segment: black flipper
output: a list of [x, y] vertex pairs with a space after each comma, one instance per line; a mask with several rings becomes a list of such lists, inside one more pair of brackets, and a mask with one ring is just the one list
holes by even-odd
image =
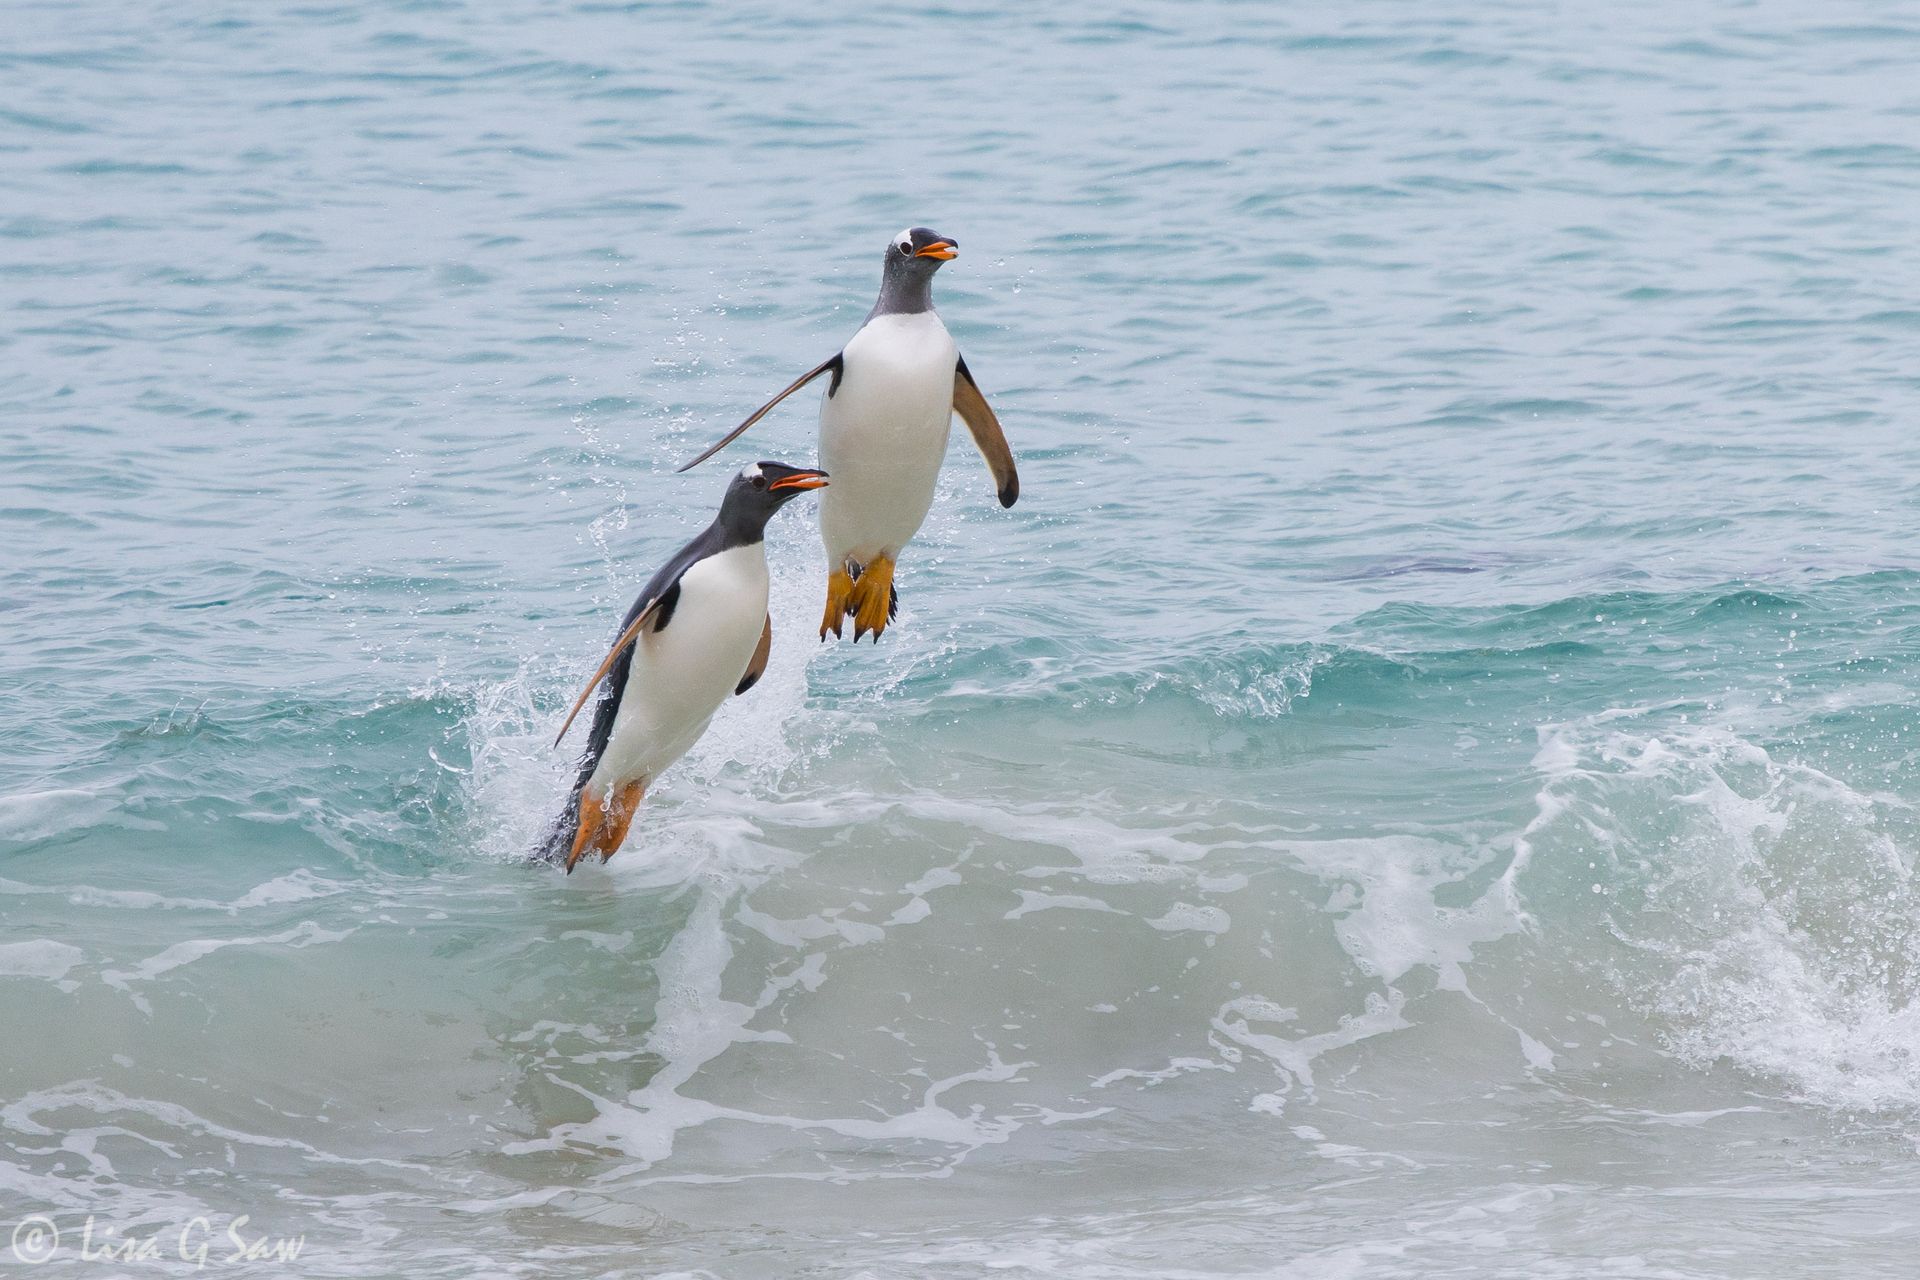
[[836, 393], [841, 382], [844, 370], [842, 353], [838, 353], [805, 373], [756, 410], [737, 426], [697, 457], [676, 470], [683, 472], [697, 466], [718, 452], [761, 419], [783, 400], [823, 374], [831, 372], [832, 376], [828, 390], [829, 399]]
[[656, 634], [664, 631], [669, 624], [677, 607], [680, 594], [680, 581], [676, 578], [666, 589], [662, 595], [649, 629]]

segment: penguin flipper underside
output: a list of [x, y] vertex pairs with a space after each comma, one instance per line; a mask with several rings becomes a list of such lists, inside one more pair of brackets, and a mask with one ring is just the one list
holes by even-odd
[[988, 465], [996, 484], [999, 501], [1003, 507], [1012, 507], [1019, 497], [1019, 483], [1014, 459], [998, 419], [974, 380], [964, 360], [960, 357], [955, 370], [953, 409], [966, 423], [980, 453]]
[[676, 469], [681, 473], [702, 463], [725, 447], [751, 427], [786, 398], [822, 375], [831, 372], [833, 376], [828, 391], [830, 397], [838, 390], [843, 370], [843, 353], [836, 352], [833, 356], [802, 375], [760, 407], [723, 437], [697, 457]]
[[561, 741], [594, 690], [636, 639], [646, 625], [657, 618], [654, 630], [664, 629], [679, 598], [679, 580], [677, 575], [668, 587], [639, 610], [615, 642], [573, 705], [555, 740], [555, 747]]
[[762, 634], [754, 653], [743, 675], [734, 692], [735, 696], [743, 695], [758, 682], [765, 672], [770, 653], [772, 638], [770, 614], [765, 621]]

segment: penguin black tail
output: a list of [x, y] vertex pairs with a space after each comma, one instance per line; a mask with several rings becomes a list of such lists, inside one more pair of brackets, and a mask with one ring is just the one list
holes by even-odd
[[580, 788], [575, 788], [569, 795], [564, 807], [541, 840], [530, 852], [530, 860], [564, 868], [576, 839], [580, 823]]

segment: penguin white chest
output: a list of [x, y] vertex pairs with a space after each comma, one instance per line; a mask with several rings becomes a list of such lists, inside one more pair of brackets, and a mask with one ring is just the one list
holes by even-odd
[[932, 310], [908, 315], [883, 315], [870, 320], [844, 348], [839, 389], [822, 401], [820, 442], [821, 464], [833, 479], [822, 494], [821, 526], [830, 564], [850, 556], [862, 563], [882, 554], [891, 558], [916, 533], [929, 510], [949, 439], [958, 351], [943, 323]]
[[658, 633], [647, 629], [637, 640], [612, 733], [589, 785], [608, 787], [654, 777], [690, 749], [705, 730], [713, 714], [735, 690], [754, 654], [767, 619], [769, 579], [762, 542], [723, 551], [697, 561], [681, 576], [678, 600], [666, 627]]

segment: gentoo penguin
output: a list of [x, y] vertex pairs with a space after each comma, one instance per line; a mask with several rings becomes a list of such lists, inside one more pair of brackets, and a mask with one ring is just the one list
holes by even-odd
[[926, 519], [948, 443], [952, 414], [960, 414], [992, 473], [1002, 507], [1012, 507], [1020, 492], [1014, 460], [1000, 425], [932, 305], [931, 284], [936, 269], [956, 256], [957, 242], [922, 226], [900, 232], [886, 247], [880, 296], [864, 323], [840, 352], [798, 378], [681, 471], [700, 464], [749, 428], [785, 398], [822, 375], [831, 375], [820, 411], [820, 459], [835, 481], [821, 504], [821, 530], [828, 563], [827, 598], [819, 636], [840, 636], [843, 618], [853, 616], [856, 641], [869, 631], [878, 639], [898, 606], [893, 579], [896, 557]]
[[605, 862], [619, 847], [651, 781], [693, 747], [728, 694], [744, 694], [764, 673], [772, 640], [764, 534], [769, 518], [796, 495], [827, 485], [827, 473], [767, 461], [748, 466], [731, 480], [716, 519], [657, 571], [628, 611], [611, 650], [576, 701], [555, 742], [556, 747], [601, 679], [607, 677], [569, 801], [542, 848], [542, 856], [572, 869], [581, 856], [596, 851]]

